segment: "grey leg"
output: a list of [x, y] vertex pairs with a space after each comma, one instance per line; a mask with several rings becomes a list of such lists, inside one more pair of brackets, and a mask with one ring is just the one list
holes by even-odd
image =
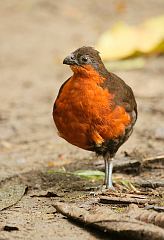
[[107, 158], [104, 158], [105, 166], [105, 177], [104, 184], [107, 185], [108, 177], [108, 169], [109, 171], [108, 166], [108, 162]]
[[112, 182], [112, 176], [113, 162], [112, 163], [113, 158], [107, 158], [106, 162], [107, 160], [107, 170], [108, 168], [107, 173], [107, 177], [105, 178], [106, 180], [106, 188], [109, 189], [114, 189]]

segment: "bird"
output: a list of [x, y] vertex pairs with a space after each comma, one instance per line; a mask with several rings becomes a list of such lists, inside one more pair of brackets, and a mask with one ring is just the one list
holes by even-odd
[[95, 152], [97, 156], [102, 156], [105, 164], [105, 177], [104, 182], [106, 189], [114, 189], [112, 179], [113, 160], [117, 151], [120, 147], [129, 137], [132, 134], [133, 128], [137, 119], [137, 104], [132, 89], [119, 77], [113, 73], [108, 71], [101, 59], [99, 51], [89, 46], [83, 46], [74, 51], [63, 60], [63, 64], [69, 65], [73, 73], [73, 75], [66, 81], [61, 86], [53, 107], [53, 118], [60, 137], [64, 138], [68, 142], [80, 148], [90, 151]]

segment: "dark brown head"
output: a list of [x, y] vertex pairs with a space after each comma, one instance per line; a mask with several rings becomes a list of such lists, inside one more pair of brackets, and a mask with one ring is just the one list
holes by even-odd
[[63, 64], [65, 64], [70, 65], [72, 70], [77, 69], [82, 71], [87, 70], [88, 66], [92, 67], [93, 68], [100, 73], [107, 71], [99, 55], [99, 52], [93, 48], [91, 47], [84, 47], [86, 46], [82, 47], [73, 52], [68, 56], [64, 59]]

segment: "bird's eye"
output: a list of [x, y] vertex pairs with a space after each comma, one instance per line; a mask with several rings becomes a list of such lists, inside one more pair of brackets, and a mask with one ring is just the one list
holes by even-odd
[[81, 56], [80, 61], [83, 63], [87, 63], [88, 61], [88, 57], [86, 56]]

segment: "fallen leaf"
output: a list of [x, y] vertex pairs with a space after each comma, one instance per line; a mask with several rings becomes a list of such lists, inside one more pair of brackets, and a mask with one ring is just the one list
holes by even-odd
[[9, 182], [3, 183], [3, 186], [1, 183], [0, 190], [0, 211], [9, 207], [17, 203], [22, 197], [25, 193], [27, 188], [24, 184], [20, 184], [10, 181]]
[[48, 172], [46, 173], [51, 174], [56, 174], [58, 173], [68, 175], [72, 175], [85, 178], [94, 180], [95, 179], [103, 179], [105, 175], [104, 172], [97, 170], [80, 170], [72, 172], [66, 171], [65, 168], [61, 168], [63, 169], [53, 170], [48, 170]]
[[164, 53], [164, 16], [160, 16], [148, 20], [143, 23], [138, 29], [139, 36], [138, 49], [141, 53], [145, 53], [146, 54], [155, 52], [160, 53]]
[[[55, 207], [57, 211], [70, 219], [75, 222], [80, 223], [84, 226], [92, 229], [92, 230], [96, 228], [99, 232], [100, 231], [107, 234], [110, 238], [113, 236], [120, 237], [124, 239], [148, 240], [160, 240], [164, 239], [164, 231], [162, 228], [151, 223], [145, 223], [141, 217], [141, 220], [137, 220], [138, 215], [137, 210], [137, 205], [135, 208], [135, 215], [133, 216], [134, 209], [127, 208], [126, 212], [117, 213], [113, 212], [110, 208], [108, 208], [101, 206], [97, 206], [89, 211], [85, 210], [84, 208], [80, 208], [75, 205], [71, 204], [61, 203], [56, 203], [54, 207]], [[139, 217], [140, 215], [140, 209], [139, 211]]]
[[137, 43], [137, 34], [134, 28], [126, 24], [121, 22], [114, 24], [113, 28], [103, 33], [98, 42], [96, 47], [101, 53], [103, 60], [115, 60], [124, 58], [130, 56], [134, 54], [134, 49]]
[[149, 19], [141, 24], [137, 26], [131, 26], [125, 23], [121, 22], [117, 23], [110, 29], [101, 35], [95, 47], [102, 53], [102, 57], [104, 61], [123, 59], [130, 57], [134, 57], [142, 55], [147, 55], [164, 53], [164, 16], [160, 16], [153, 18]]
[[103, 179], [105, 175], [104, 172], [96, 170], [77, 170], [79, 171], [75, 171], [73, 174], [77, 176], [83, 177], [89, 179]]

